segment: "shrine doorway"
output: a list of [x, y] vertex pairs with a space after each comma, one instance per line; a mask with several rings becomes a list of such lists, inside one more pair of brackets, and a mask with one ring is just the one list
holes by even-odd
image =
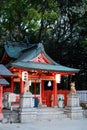
[[38, 83], [37, 79], [36, 81], [32, 81], [30, 88], [30, 92], [32, 93], [34, 98], [38, 98], [38, 103], [44, 104], [48, 107], [51, 107], [52, 105], [52, 101], [53, 99], [52, 100], [53, 90], [53, 81], [51, 81], [51, 85], [49, 87], [48, 82], [50, 81], [44, 81], [44, 87], [42, 87], [42, 84], [40, 80]]
[[38, 98], [38, 103], [42, 102], [41, 101], [41, 89], [40, 85], [41, 87], [40, 82], [33, 81], [29, 87], [30, 92], [32, 93], [34, 98]]

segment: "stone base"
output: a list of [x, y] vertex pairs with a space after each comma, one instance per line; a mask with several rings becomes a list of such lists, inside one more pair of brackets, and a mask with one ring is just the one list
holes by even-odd
[[29, 108], [34, 107], [32, 95], [30, 92], [26, 92], [28, 93], [21, 94], [21, 98], [20, 107], [23, 108]]
[[74, 108], [70, 107], [66, 107], [64, 111], [65, 114], [67, 114], [67, 117], [73, 119], [83, 119], [83, 111], [81, 107], [72, 107]]
[[24, 108], [26, 109], [21, 109], [19, 115], [19, 119], [21, 123], [27, 123], [32, 120], [35, 120], [37, 116], [37, 111], [35, 111], [35, 108]]
[[67, 105], [64, 111], [65, 113], [66, 114], [68, 115], [66, 116], [72, 119], [83, 119], [83, 111], [81, 106], [80, 108], [79, 98], [77, 94], [69, 94], [68, 96]]
[[80, 106], [79, 99], [78, 95], [76, 94], [68, 94], [67, 105], [67, 106], [72, 107], [79, 107]]
[[32, 95], [30, 92], [28, 92], [21, 95], [20, 109], [19, 112], [19, 118], [20, 122], [26, 122], [24, 123], [31, 121], [33, 118], [33, 120], [36, 119], [36, 111], [35, 113], [33, 106], [34, 108], [34, 105]]

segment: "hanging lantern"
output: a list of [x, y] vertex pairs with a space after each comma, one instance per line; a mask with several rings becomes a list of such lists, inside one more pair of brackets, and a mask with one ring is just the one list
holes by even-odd
[[61, 81], [61, 75], [60, 74], [56, 74], [56, 83], [60, 83]]
[[24, 81], [28, 81], [28, 72], [27, 71], [23, 71], [22, 74], [22, 80]]
[[52, 85], [50, 80], [47, 85], [49, 87]]

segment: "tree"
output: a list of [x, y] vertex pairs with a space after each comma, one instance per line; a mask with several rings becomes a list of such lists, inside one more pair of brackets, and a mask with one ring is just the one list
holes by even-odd
[[7, 38], [10, 34], [10, 38], [12, 35], [14, 39], [17, 40], [21, 40], [21, 37], [23, 41], [24, 35], [29, 34], [31, 38], [32, 37], [31, 34], [34, 36], [39, 37], [35, 39], [40, 42], [41, 41], [44, 39], [44, 35], [43, 34], [47, 33], [45, 32], [50, 32], [50, 30], [55, 22], [56, 18], [57, 18], [59, 13], [58, 12], [58, 5], [56, 1], [57, 0], [51, 0], [49, 3], [49, 0], [41, 0], [43, 1], [37, 0], [38, 1], [32, 0], [8, 0], [4, 2], [3, 7], [1, 11], [1, 23], [0, 21], [2, 28], [4, 34], [4, 30], [6, 35], [6, 31], [7, 33]]
[[[50, 56], [58, 62], [64, 65], [66, 65], [72, 67], [79, 68], [80, 70], [80, 72], [78, 76], [79, 77], [78, 82], [78, 86], [81, 86], [81, 90], [82, 88], [86, 89], [87, 80], [86, 82], [87, 72], [86, 73], [87, 68], [87, 60], [86, 62], [87, 56], [87, 44], [86, 40], [87, 34], [87, 17], [86, 13], [87, 9], [87, 3], [84, 2], [86, 1], [81, 1], [75, 0], [77, 1], [71, 0], [64, 0], [62, 1], [58, 1], [59, 3], [60, 10], [61, 14], [57, 22], [57, 23], [52, 31], [53, 31], [53, 35], [51, 41], [50, 39], [50, 44], [48, 44], [48, 46], [47, 51]], [[77, 77], [75, 80], [77, 81]]]

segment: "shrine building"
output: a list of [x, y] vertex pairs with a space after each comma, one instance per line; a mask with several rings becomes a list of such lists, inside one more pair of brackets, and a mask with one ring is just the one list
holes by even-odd
[[9, 78], [11, 81], [11, 78], [13, 75], [4, 65], [0, 64], [0, 122], [2, 119], [2, 115], [3, 103], [2, 105], [3, 97], [3, 86], [5, 87], [10, 84], [9, 83], [5, 78]]
[[[34, 98], [35, 96], [38, 100], [38, 104], [44, 104], [48, 107], [56, 107], [57, 105], [57, 94], [59, 93], [63, 93], [63, 91], [59, 91], [58, 88], [58, 86], [61, 81], [61, 76], [68, 75], [73, 75], [76, 73], [78, 73], [79, 69], [72, 68], [61, 65], [57, 63], [47, 55], [44, 49], [44, 47], [41, 43], [37, 44], [28, 44], [13, 42], [12, 43], [8, 41], [8, 43], [4, 45], [4, 53], [2, 58], [1, 63], [6, 65], [6, 66], [13, 74], [10, 81], [10, 85], [3, 87], [3, 92], [12, 92], [16, 93], [20, 95], [20, 94], [24, 93], [24, 89], [25, 83], [27, 80], [29, 85], [29, 90], [33, 95]], [[65, 93], [64, 103], [66, 104], [67, 96]], [[65, 92], [68, 93], [68, 91]], [[2, 88], [1, 86], [0, 89]]]

